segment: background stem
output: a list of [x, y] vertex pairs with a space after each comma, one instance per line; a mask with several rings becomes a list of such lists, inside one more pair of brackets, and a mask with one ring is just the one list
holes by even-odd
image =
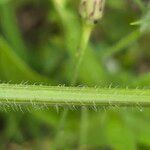
[[74, 72], [71, 84], [73, 86], [76, 84], [80, 69], [81, 64], [83, 60], [84, 56], [87, 46], [87, 44], [88, 44], [92, 29], [92, 26], [86, 25], [88, 24], [83, 23], [82, 26], [81, 37], [78, 49], [76, 55], [76, 60]]
[[88, 133], [87, 135], [88, 132], [89, 120], [88, 121], [89, 117], [88, 112], [88, 108], [84, 106], [82, 106], [81, 111], [81, 117], [80, 132], [80, 137], [79, 146], [79, 150], [81, 150], [86, 149], [87, 141]]

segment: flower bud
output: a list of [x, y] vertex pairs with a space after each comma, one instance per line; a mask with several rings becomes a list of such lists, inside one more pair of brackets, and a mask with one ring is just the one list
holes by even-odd
[[102, 19], [103, 13], [104, 8], [105, 0], [81, 0], [80, 9], [79, 9], [81, 17], [85, 20], [86, 20], [86, 23], [90, 24], [94, 24], [98, 22], [99, 19], [100, 21], [101, 17]]

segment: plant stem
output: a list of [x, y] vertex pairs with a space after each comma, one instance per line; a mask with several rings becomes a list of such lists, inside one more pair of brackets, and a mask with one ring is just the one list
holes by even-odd
[[[79, 74], [80, 68], [81, 65], [83, 60], [86, 49], [89, 41], [92, 29], [92, 26], [88, 25], [84, 23], [82, 23], [82, 27], [80, 43], [79, 44], [78, 51], [76, 55], [76, 59], [75, 68], [72, 81], [71, 84], [72, 86], [76, 85], [77, 79]], [[86, 107], [82, 107], [81, 110], [81, 119], [80, 134], [79, 149], [82, 149], [86, 143], [86, 137], [88, 136], [86, 136], [88, 128], [88, 111]]]
[[81, 37], [77, 53], [76, 54], [76, 60], [74, 72], [71, 84], [73, 86], [76, 84], [80, 69], [81, 64], [83, 60], [84, 56], [87, 46], [87, 44], [88, 44], [92, 29], [92, 26], [88, 25], [84, 23], [82, 23], [82, 26]]
[[63, 145], [62, 141], [63, 142], [62, 138], [63, 140], [64, 132], [64, 126], [66, 122], [66, 119], [68, 114], [68, 110], [66, 107], [62, 114], [60, 121], [60, 123], [58, 125], [57, 132], [56, 130], [56, 135], [53, 147], [54, 150], [59, 148], [63, 148], [61, 146]]
[[81, 112], [81, 118], [80, 133], [79, 150], [81, 150], [86, 149], [87, 139], [88, 135], [87, 137], [88, 129], [88, 124], [89, 126], [88, 122], [89, 123], [88, 117], [89, 118], [88, 114], [88, 110], [87, 107], [83, 106], [82, 105]]
[[[71, 85], [74, 86], [76, 85], [74, 84], [76, 84], [79, 73], [79, 71], [81, 64], [83, 60], [84, 54], [89, 40], [92, 29], [92, 26], [89, 26], [83, 23], [82, 26], [81, 37], [80, 42], [78, 47], [78, 51], [76, 56], [75, 69], [74, 71], [72, 80]], [[68, 112], [68, 109], [65, 109], [63, 112], [63, 116], [65, 116], [63, 120], [61, 118], [59, 125], [60, 123], [61, 128], [58, 128], [58, 135], [57, 133], [56, 136], [55, 140], [54, 145], [56, 148], [57, 141], [61, 139], [62, 135], [60, 134], [59, 133], [62, 129], [63, 130], [65, 122], [64, 120], [66, 120]], [[84, 125], [85, 123], [83, 121], [87, 120], [87, 118], [83, 120], [82, 120], [83, 116], [82, 115], [86, 116], [84, 117], [88, 116], [83, 114], [85, 113], [82, 113], [84, 111], [81, 111], [81, 122], [83, 122]], [[83, 138], [81, 141], [85, 141]], [[85, 128], [84, 132], [86, 130]]]
[[84, 88], [60, 87], [56, 87], [40, 86], [36, 85], [32, 86], [26, 85], [18, 85], [0, 84], [0, 103], [1, 105], [6, 104], [11, 104], [20, 105], [18, 104], [26, 105], [30, 105], [30, 107], [33, 103], [35, 104], [51, 106], [55, 105], [82, 106], [113, 106], [117, 105], [118, 106], [138, 106], [136, 105], [145, 106], [150, 106], [150, 90], [148, 89], [121, 89], [99, 88]]
[[138, 40], [141, 36], [141, 31], [140, 33], [139, 29], [136, 30], [130, 33], [125, 37], [118, 42], [114, 45], [109, 48], [105, 49], [105, 50], [104, 52], [99, 54], [99, 57], [103, 56], [104, 57], [109, 57], [121, 51], [122, 51], [131, 44]]
[[[66, 30], [66, 35], [67, 47], [72, 58], [74, 59], [74, 51], [76, 46], [75, 46], [78, 42], [75, 41], [77, 41], [76, 37], [74, 41], [77, 43], [69, 44], [73, 42], [72, 41], [70, 37], [72, 37], [72, 35], [76, 35], [76, 31], [75, 34], [71, 27], [70, 22], [68, 22], [68, 18], [71, 18], [71, 20], [74, 19], [70, 16], [72, 15], [67, 15], [71, 13], [69, 11], [69, 13], [64, 9], [65, 5], [64, 1], [57, 3], [57, 1], [53, 0], [53, 5], [54, 3], [55, 8], [61, 19], [62, 23], [64, 27], [65, 32]], [[78, 46], [78, 54], [76, 56], [76, 60], [74, 64], [75, 64], [75, 69], [71, 83], [72, 87], [73, 86], [75, 85], [79, 74], [79, 70], [83, 59], [87, 44], [88, 44], [89, 38], [91, 33], [92, 27], [88, 26], [89, 25], [82, 24], [82, 26], [81, 37], [80, 42]], [[60, 130], [58, 128], [58, 133], [56, 135], [56, 141], [60, 140], [59, 136], [62, 136], [58, 134]], [[60, 119], [61, 128], [62, 126], [61, 131], [63, 127], [64, 128], [65, 124], [64, 126], [65, 121], [62, 122]], [[63, 112], [63, 114], [68, 114], [68, 109], [65, 109]], [[55, 146], [57, 142], [54, 142], [54, 144]], [[67, 119], [67, 115], [65, 115], [66, 117]], [[73, 33], [71, 32], [73, 31]]]

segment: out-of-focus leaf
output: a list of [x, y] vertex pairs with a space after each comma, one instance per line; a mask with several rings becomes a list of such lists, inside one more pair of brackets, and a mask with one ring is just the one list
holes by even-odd
[[149, 6], [149, 10], [145, 15], [141, 21], [141, 31], [144, 32], [150, 32], [150, 8]]
[[34, 71], [26, 64], [15, 54], [11, 48], [7, 43], [1, 36], [0, 38], [0, 76], [1, 80], [7, 81], [7, 82], [12, 80], [13, 82], [18, 83], [22, 82], [23, 81], [28, 81], [32, 83], [39, 82], [45, 82], [50, 83], [50, 81], [46, 78], [40, 75]]
[[7, 115], [7, 119], [5, 129], [4, 133], [5, 131], [5, 136], [6, 136], [12, 140], [16, 142], [22, 142], [23, 141], [23, 137], [19, 127], [19, 125], [17, 121], [19, 121], [20, 117], [19, 119], [18, 115], [14, 115], [14, 113], [10, 113], [12, 114]]
[[13, 8], [11, 1], [6, 0], [2, 0], [2, 2], [0, 4], [0, 14], [1, 22], [2, 32], [5, 36], [14, 49], [13, 49], [19, 56], [25, 60], [26, 60], [30, 57], [27, 57], [27, 50], [21, 35], [17, 22], [15, 11]]
[[[136, 113], [132, 113], [136, 110], [134, 109], [132, 109], [132, 112], [126, 111], [123, 116], [123, 117], [128, 125], [134, 134], [137, 142], [143, 144], [148, 145], [146, 146], [150, 146], [150, 129], [149, 131], [150, 123], [150, 119], [145, 117], [144, 116], [145, 113], [150, 113], [149, 111], [147, 112], [144, 111], [144, 108], [142, 108], [139, 106], [141, 105], [137, 106], [136, 111], [137, 111]], [[137, 113], [138, 111], [140, 113]]]
[[145, 14], [141, 20], [134, 22], [131, 23], [131, 25], [140, 25], [140, 28], [141, 32], [145, 33], [150, 32], [150, 8], [149, 11]]
[[143, 12], [145, 9], [144, 2], [141, 0], [134, 0], [134, 1], [139, 7]]
[[124, 7], [125, 1], [117, 0], [113, 1], [115, 0], [107, 0], [106, 3], [107, 1], [108, 5], [111, 5], [109, 6], [115, 9], [122, 9]]
[[138, 77], [134, 80], [132, 84], [133, 84], [134, 87], [143, 87], [150, 88], [150, 83], [149, 85], [150, 77], [150, 73], [148, 73], [150, 72], [146, 73]]
[[[91, 112], [93, 111], [88, 111], [90, 112], [89, 115], [89, 128], [88, 137], [88, 141], [87, 145], [91, 146], [92, 147], [103, 147], [108, 146], [106, 142], [105, 130], [104, 129], [106, 125], [106, 114], [103, 110], [99, 112], [98, 111], [93, 113]], [[96, 139], [98, 140], [95, 140]]]
[[118, 113], [112, 112], [108, 114], [107, 118], [106, 122], [107, 121], [106, 127], [105, 129], [108, 142], [114, 150], [136, 150], [136, 143], [133, 132], [129, 129], [123, 121], [122, 116]]

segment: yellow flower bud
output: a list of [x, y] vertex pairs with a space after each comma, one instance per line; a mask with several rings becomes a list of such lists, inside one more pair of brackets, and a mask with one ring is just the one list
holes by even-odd
[[103, 13], [104, 8], [105, 0], [81, 0], [80, 7], [80, 9], [79, 9], [81, 17], [85, 20], [86, 20], [86, 23], [90, 24], [94, 24], [98, 22], [99, 19], [100, 21], [101, 17], [102, 19]]

